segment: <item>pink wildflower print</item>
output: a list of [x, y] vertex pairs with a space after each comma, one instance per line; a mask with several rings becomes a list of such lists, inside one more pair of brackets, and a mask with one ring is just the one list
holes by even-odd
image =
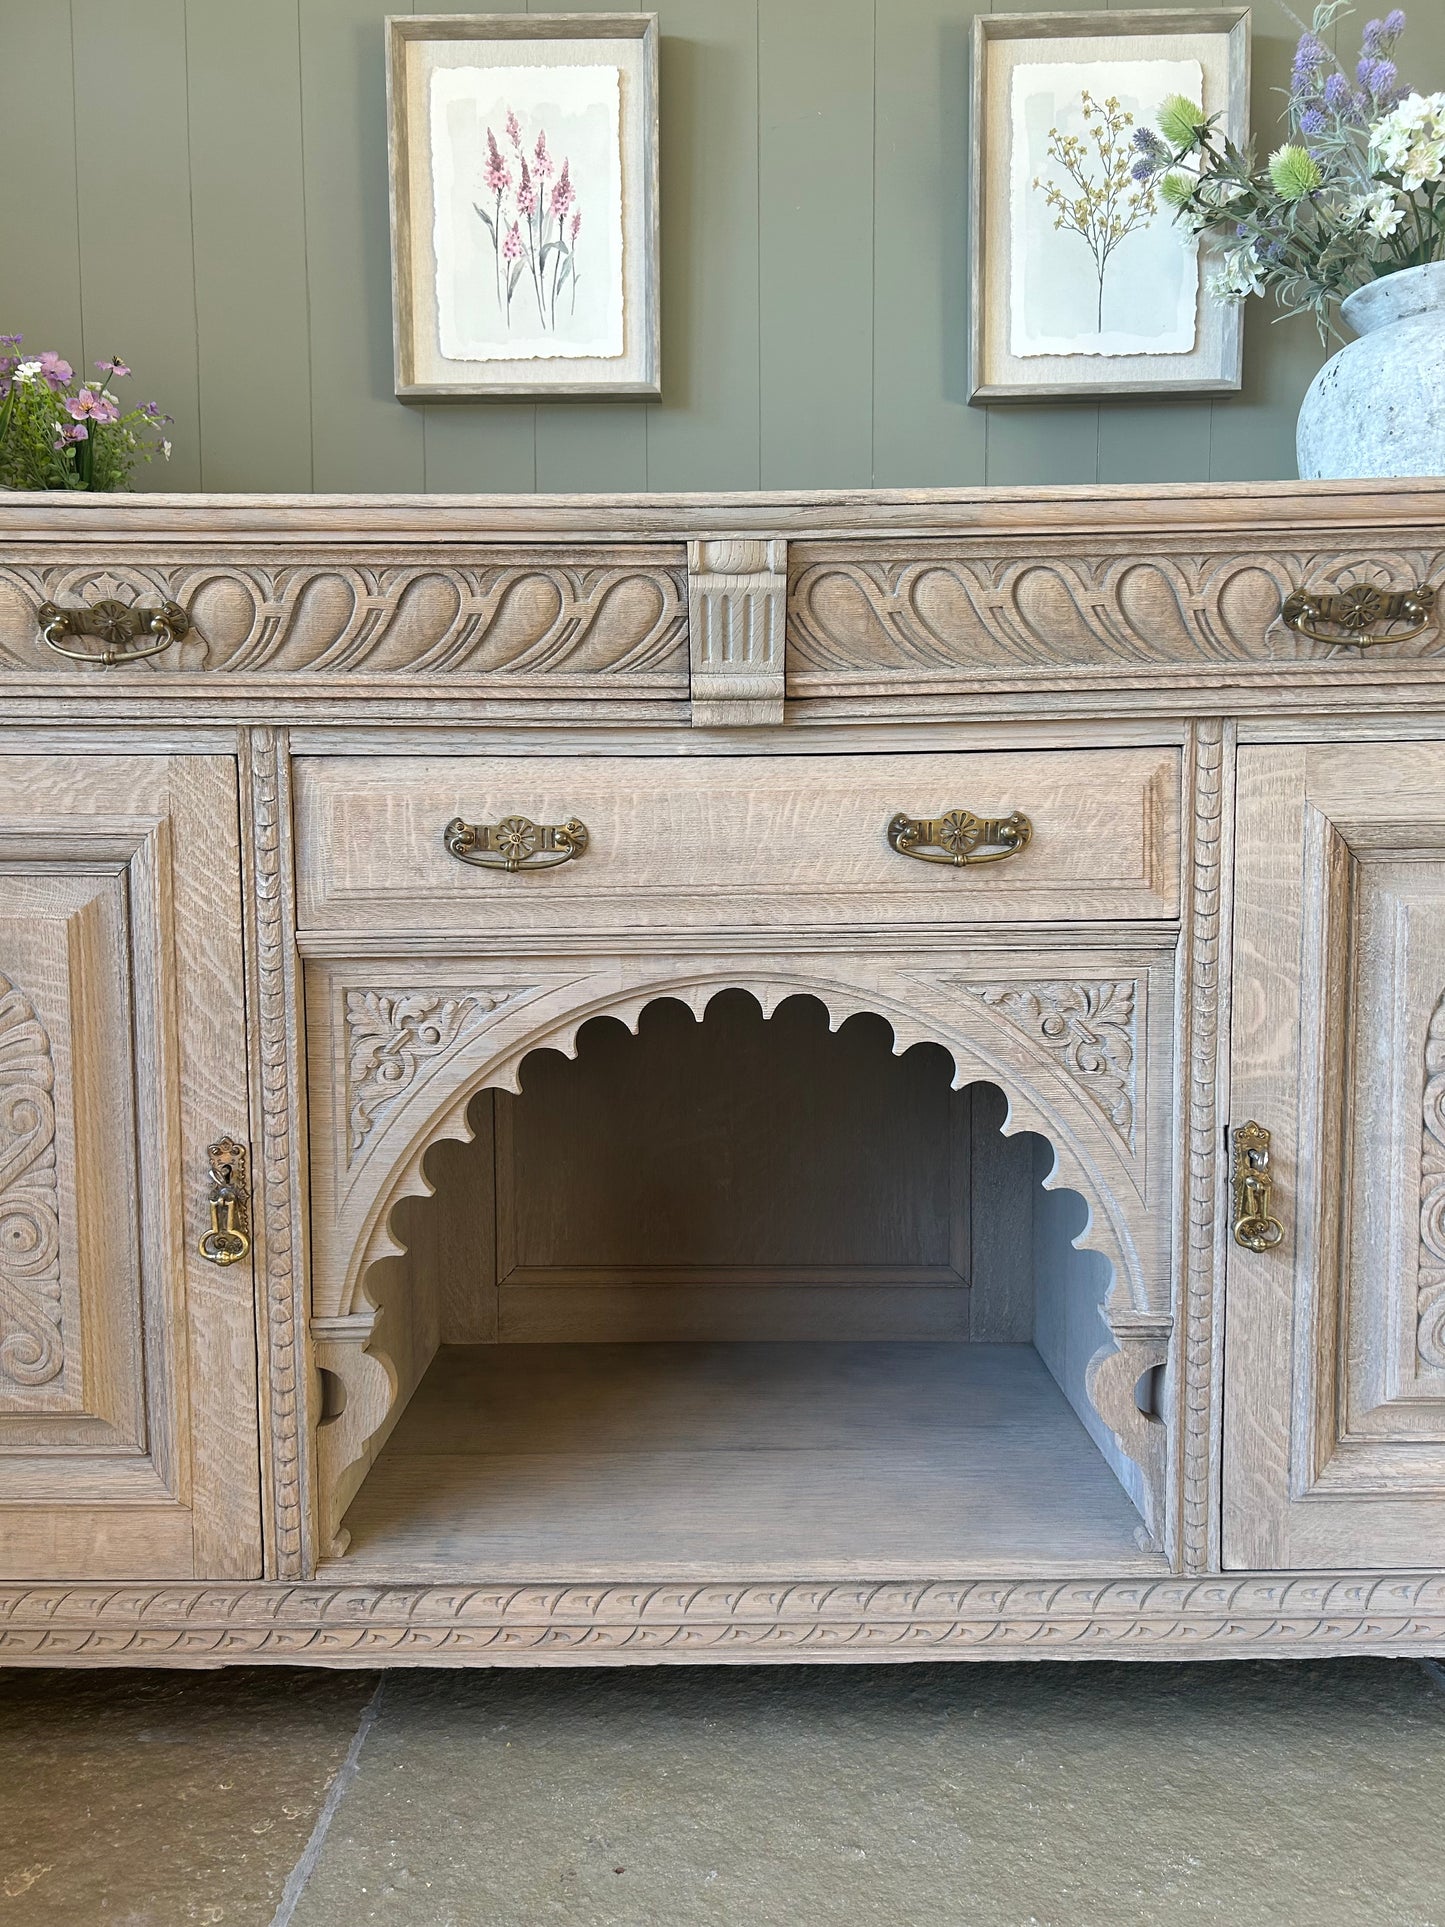
[[545, 129], [539, 133], [534, 152], [534, 172], [541, 181], [550, 177], [554, 170], [554, 164], [547, 148]]
[[570, 229], [570, 241], [575, 245], [580, 230], [582, 218], [579, 208], [573, 214]]
[[522, 251], [522, 246], [518, 224], [514, 222], [508, 227], [502, 250], [502, 259], [509, 263], [520, 258]]
[[95, 366], [106, 377], [129, 378], [133, 371], [118, 357], [113, 357], [107, 361], [96, 361]]
[[487, 131], [488, 159], [483, 178], [488, 190], [498, 195], [511, 185], [512, 177], [490, 127]]
[[569, 161], [564, 159], [561, 172], [552, 191], [551, 200], [551, 212], [554, 217], [561, 219], [565, 216], [574, 198], [574, 190], [569, 177]]
[[521, 174], [517, 197], [518, 210], [522, 215], [530, 217], [536, 211], [537, 201], [536, 190], [530, 175], [527, 161], [525, 155], [521, 160]]
[[507, 135], [514, 149], [519, 153], [521, 149], [521, 129], [515, 112], [510, 107], [507, 112], [505, 127]]
[[87, 385], [82, 387], [76, 397], [67, 400], [66, 405], [68, 411], [76, 422], [82, 422], [88, 418], [100, 424], [112, 423], [119, 420], [119, 408], [101, 392]]
[[73, 368], [55, 351], [45, 351], [38, 357], [39, 371], [42, 378], [53, 392], [57, 391], [73, 378]]

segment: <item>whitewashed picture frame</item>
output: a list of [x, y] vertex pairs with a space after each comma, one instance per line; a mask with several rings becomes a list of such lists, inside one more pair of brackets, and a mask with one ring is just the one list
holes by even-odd
[[656, 398], [660, 394], [657, 15], [627, 14], [393, 16], [386, 21], [395, 386], [402, 400], [583, 395]]
[[1250, 22], [1249, 7], [975, 16], [972, 42], [970, 229], [970, 400], [979, 403], [1033, 399], [1237, 392], [1242, 382], [1242, 315], [1208, 296], [1200, 251], [1160, 202], [1151, 213], [1134, 211], [1124, 238], [1105, 248], [1059, 218], [1048, 187], [1077, 198], [1078, 184], [1060, 157], [1061, 144], [1080, 140], [1078, 167], [1088, 181], [1105, 165], [1094, 139], [1105, 101], [1117, 120], [1110, 151], [1123, 153], [1133, 127], [1152, 123], [1164, 98], [1178, 92], [1201, 102], [1241, 147], [1248, 139]]

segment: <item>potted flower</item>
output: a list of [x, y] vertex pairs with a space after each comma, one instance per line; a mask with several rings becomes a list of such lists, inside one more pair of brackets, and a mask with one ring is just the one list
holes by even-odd
[[1134, 179], [1153, 184], [1187, 233], [1212, 243], [1219, 258], [1207, 285], [1214, 298], [1231, 303], [1271, 294], [1284, 313], [1313, 313], [1323, 340], [1346, 340], [1336, 316], [1357, 334], [1324, 365], [1305, 398], [1298, 423], [1298, 465], [1302, 478], [1445, 475], [1445, 92], [1423, 93], [1401, 81], [1395, 55], [1407, 21], [1399, 9], [1367, 23], [1354, 71], [1346, 72], [1323, 39], [1347, 4], [1327, 0], [1301, 35], [1294, 58], [1288, 101], [1289, 138], [1262, 165], [1223, 136], [1215, 118], [1179, 95], [1163, 103], [1156, 128], [1136, 129]]
[[161, 432], [172, 419], [151, 401], [126, 409], [108, 384], [129, 378], [131, 371], [118, 356], [96, 363], [100, 380], [87, 381], [77, 378], [70, 364], [52, 349], [32, 357], [22, 356], [20, 335], [0, 336], [0, 489], [114, 490], [126, 488], [138, 462], [152, 459], [157, 452], [169, 460], [171, 445]]

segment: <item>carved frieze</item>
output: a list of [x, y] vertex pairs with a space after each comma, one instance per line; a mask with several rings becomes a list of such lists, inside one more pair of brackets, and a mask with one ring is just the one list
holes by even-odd
[[1418, 1290], [1418, 1341], [1421, 1357], [1432, 1367], [1445, 1370], [1445, 992], [1433, 1010], [1425, 1045], [1420, 1193], [1420, 1266]]
[[405, 1095], [423, 1064], [440, 1056], [502, 1006], [522, 994], [526, 986], [499, 989], [394, 991], [367, 989], [348, 989], [345, 1004], [349, 1163], [360, 1153], [371, 1131]]
[[[1300, 588], [1343, 590], [1361, 583], [1385, 589], [1440, 580], [1445, 554], [1436, 549], [1391, 553], [1297, 553], [1190, 553], [1151, 547], [1148, 553], [1041, 554], [1036, 543], [1023, 550], [1002, 541], [988, 549], [944, 543], [914, 544], [909, 556], [814, 548], [793, 576], [789, 609], [789, 692], [800, 696], [853, 685], [882, 674], [895, 680], [969, 668], [1012, 672], [1047, 666], [1086, 667], [1320, 659], [1358, 653], [1354, 644], [1317, 641], [1285, 626], [1281, 616], [1285, 599]], [[1445, 650], [1445, 633], [1436, 619], [1417, 638], [1381, 649], [1381, 655], [1427, 655]]]
[[174, 600], [188, 613], [193, 628], [176, 646], [148, 660], [147, 669], [160, 674], [188, 671], [482, 677], [518, 682], [574, 677], [623, 684], [631, 691], [686, 696], [688, 618], [686, 577], [672, 557], [637, 550], [586, 555], [571, 549], [566, 557], [520, 552], [483, 560], [376, 563], [337, 558], [265, 567], [248, 561], [176, 568], [138, 563], [119, 569], [11, 564], [0, 568], [0, 670], [65, 670], [68, 666], [41, 643], [34, 612], [45, 601], [65, 606], [110, 598], [127, 604]]
[[55, 1143], [54, 1070], [51, 1042], [27, 995], [0, 974], [0, 1398], [50, 1383], [65, 1367], [65, 1347], [61, 1309], [60, 1242]]
[[1039, 981], [1026, 984], [962, 984], [983, 1004], [1048, 1052], [1132, 1150], [1136, 1109], [1135, 1070], [1137, 985], [1132, 981], [1081, 982]]

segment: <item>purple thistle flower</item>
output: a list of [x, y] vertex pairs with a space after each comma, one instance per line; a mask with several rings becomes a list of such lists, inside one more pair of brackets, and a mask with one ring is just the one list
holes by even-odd
[[1382, 52], [1386, 36], [1386, 28], [1383, 19], [1376, 18], [1367, 22], [1362, 32], [1362, 53], [1367, 56], [1377, 56]]
[[1342, 73], [1334, 72], [1329, 75], [1325, 82], [1323, 96], [1326, 105], [1337, 113], [1347, 110], [1353, 103], [1353, 94], [1348, 81]]
[[1327, 116], [1319, 107], [1311, 106], [1303, 111], [1298, 118], [1298, 131], [1307, 136], [1314, 136], [1324, 133], [1328, 126]]
[[1394, 62], [1386, 58], [1380, 58], [1374, 64], [1370, 91], [1378, 100], [1393, 93], [1398, 82], [1398, 70]]
[[1407, 18], [1405, 13], [1402, 9], [1394, 8], [1386, 15], [1383, 23], [1386, 36], [1392, 40], [1396, 39], [1406, 30]]
[[1146, 183], [1153, 179], [1156, 169], [1151, 161], [1142, 158], [1135, 161], [1129, 170], [1131, 179], [1139, 183]]
[[1301, 37], [1296, 49], [1291, 70], [1291, 88], [1297, 94], [1312, 91], [1315, 79], [1321, 68], [1328, 63], [1328, 53], [1318, 38], [1310, 32]]

